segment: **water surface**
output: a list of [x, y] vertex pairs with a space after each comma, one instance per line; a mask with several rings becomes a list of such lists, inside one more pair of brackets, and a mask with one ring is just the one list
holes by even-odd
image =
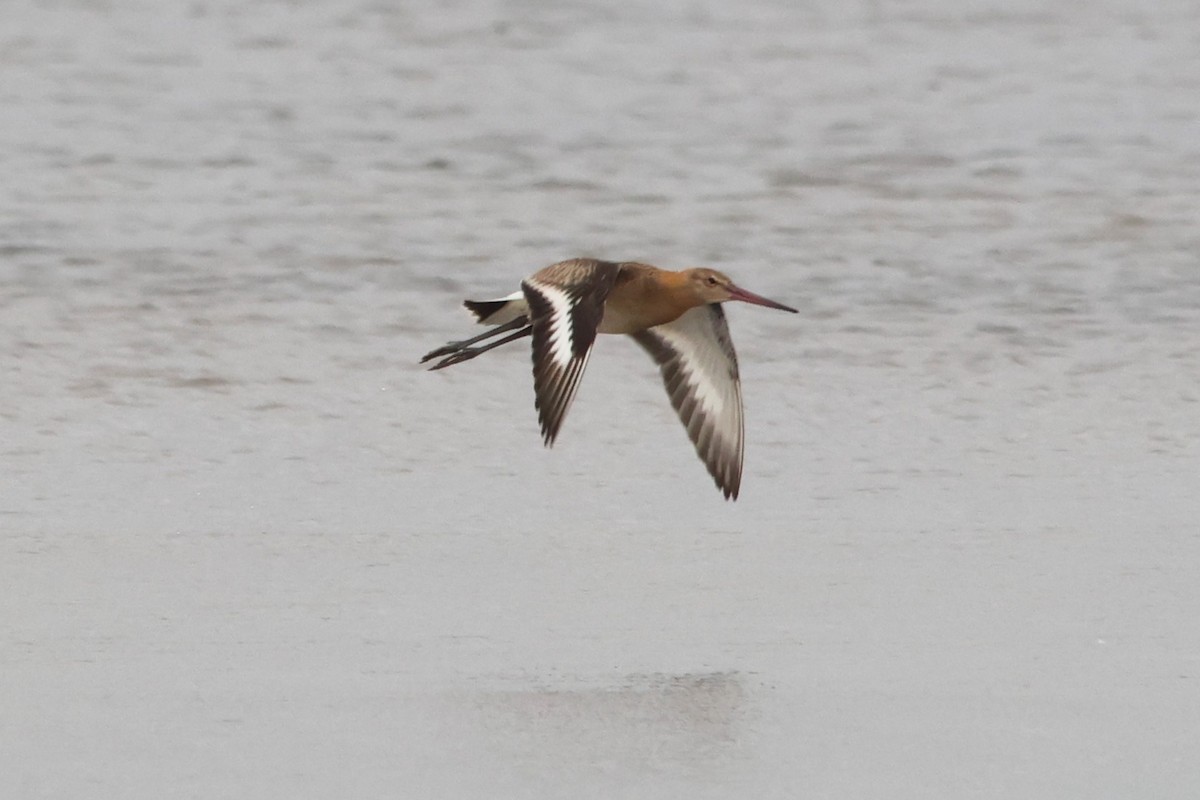
[[[1200, 718], [1200, 501], [1200, 264], [1200, 14], [1191, 2], [850, 4], [482, 2], [392, 4], [347, 0], [318, 4], [203, 1], [15, 3], [2, 14], [0, 97], [0, 343], [7, 367], [0, 390], [1, 674], [0, 745], [20, 796], [827, 797], [1118, 797], [1195, 795]], [[555, 450], [540, 447], [524, 347], [433, 375], [417, 367], [419, 354], [467, 331], [459, 300], [510, 292], [533, 269], [575, 254], [717, 268], [802, 314], [730, 308], [745, 383], [748, 447], [742, 500], [722, 503], [671, 412], [652, 365], [632, 342], [604, 338]]]

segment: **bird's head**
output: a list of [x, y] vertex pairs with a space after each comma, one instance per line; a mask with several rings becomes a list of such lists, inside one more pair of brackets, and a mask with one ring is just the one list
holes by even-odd
[[724, 302], [734, 300], [786, 311], [797, 314], [795, 309], [740, 288], [726, 275], [716, 270], [708, 268], [695, 268], [687, 271], [689, 283], [698, 299], [707, 304]]

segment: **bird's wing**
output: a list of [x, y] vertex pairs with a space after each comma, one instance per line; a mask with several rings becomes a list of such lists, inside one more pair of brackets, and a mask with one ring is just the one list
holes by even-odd
[[532, 351], [536, 407], [545, 445], [552, 445], [576, 393], [603, 315], [605, 302], [620, 270], [618, 264], [588, 259], [575, 259], [550, 266], [524, 280], [521, 285], [528, 303], [533, 337]]
[[737, 360], [724, 313], [719, 304], [710, 304], [691, 309], [672, 322], [650, 328], [631, 335], [651, 356], [659, 366], [668, 395], [698, 454], [726, 498], [736, 499], [740, 488], [744, 448], [743, 408]]

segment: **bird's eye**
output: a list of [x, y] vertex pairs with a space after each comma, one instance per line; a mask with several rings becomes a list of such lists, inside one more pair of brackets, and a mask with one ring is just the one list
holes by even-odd
[[716, 278], [712, 276], [708, 276], [706, 279], [706, 283], [710, 286], [715, 286], [719, 283]]

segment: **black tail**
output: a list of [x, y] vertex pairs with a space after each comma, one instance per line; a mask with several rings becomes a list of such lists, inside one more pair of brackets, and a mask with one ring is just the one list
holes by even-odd
[[506, 300], [499, 300], [479, 301], [465, 300], [463, 304], [476, 318], [477, 322], [483, 322], [502, 308], [510, 301]]

